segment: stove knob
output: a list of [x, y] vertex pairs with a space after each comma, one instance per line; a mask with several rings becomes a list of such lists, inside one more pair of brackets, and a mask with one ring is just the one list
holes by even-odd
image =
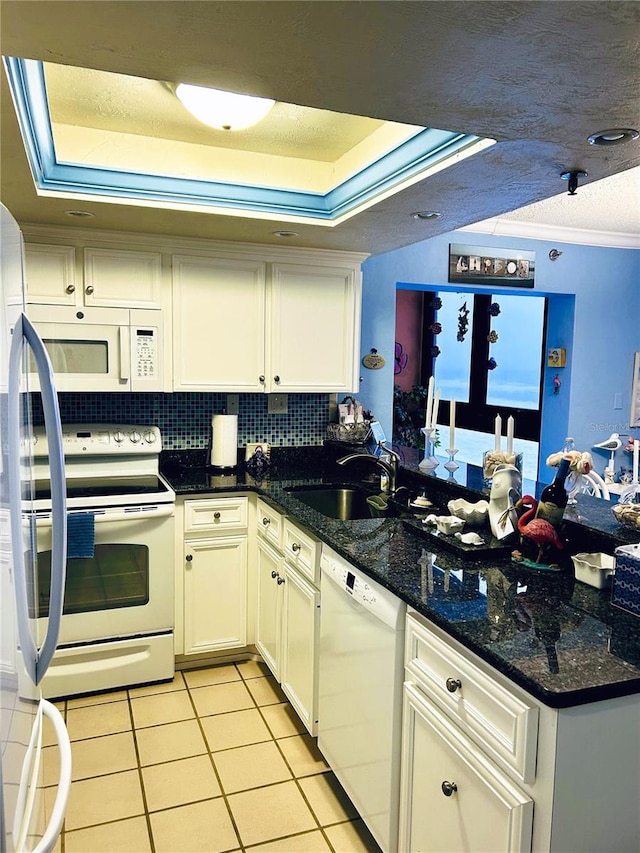
[[124, 433], [120, 430], [118, 430], [113, 434], [113, 438], [115, 442], [119, 444], [123, 442], [125, 438], [125, 437]]
[[135, 430], [133, 430], [130, 435], [130, 439], [132, 443], [138, 443], [141, 439], [141, 437], [140, 433]]
[[149, 444], [153, 444], [156, 440], [156, 434], [153, 430], [149, 430], [145, 432], [144, 436], [144, 440]]

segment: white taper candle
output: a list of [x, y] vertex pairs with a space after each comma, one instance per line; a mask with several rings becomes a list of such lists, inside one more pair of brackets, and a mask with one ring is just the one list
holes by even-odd
[[451, 399], [450, 404], [450, 418], [449, 441], [449, 452], [453, 453], [455, 449], [455, 417], [456, 401]]
[[501, 451], [501, 440], [502, 420], [500, 415], [498, 414], [495, 419], [495, 442], [494, 447], [495, 451]]
[[426, 408], [425, 429], [431, 429], [431, 416], [433, 401], [434, 382], [434, 378], [435, 377], [431, 376], [428, 383], [426, 403]]
[[506, 451], [509, 455], [513, 453], [514, 427], [514, 420], [513, 416], [509, 416], [507, 423], [507, 442]]
[[431, 425], [431, 429], [435, 430], [437, 423], [438, 411], [439, 407], [440, 395], [440, 389], [438, 388], [435, 393], [433, 404]]

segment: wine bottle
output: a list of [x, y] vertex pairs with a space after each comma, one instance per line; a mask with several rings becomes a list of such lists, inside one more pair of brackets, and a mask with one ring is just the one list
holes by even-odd
[[565, 487], [565, 481], [570, 469], [571, 459], [567, 457], [563, 457], [560, 461], [555, 478], [552, 483], [546, 486], [542, 491], [536, 513], [536, 518], [540, 518], [546, 520], [555, 527], [559, 527], [563, 517], [564, 511], [568, 501], [568, 496]]

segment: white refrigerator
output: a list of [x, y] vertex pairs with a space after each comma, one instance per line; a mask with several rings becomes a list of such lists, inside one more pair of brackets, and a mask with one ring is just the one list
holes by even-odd
[[[21, 232], [8, 210], [0, 204], [0, 643], [0, 853], [46, 852], [54, 849], [61, 830], [71, 782], [71, 749], [65, 725], [57, 707], [42, 698], [39, 686], [55, 651], [62, 612], [66, 565], [66, 491], [59, 411], [51, 366], [44, 346], [24, 312], [23, 242]], [[39, 377], [51, 465], [51, 489], [54, 502], [54, 532], [50, 608], [45, 637], [38, 636], [35, 522], [32, 504], [34, 486], [31, 461], [32, 439], [30, 400], [27, 384], [29, 360], [35, 362]], [[42, 761], [43, 732], [58, 745], [60, 773], [57, 787], [48, 788], [45, 804]]]

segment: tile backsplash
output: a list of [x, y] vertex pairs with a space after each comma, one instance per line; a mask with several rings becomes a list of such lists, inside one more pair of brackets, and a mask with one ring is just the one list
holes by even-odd
[[[221, 393], [167, 393], [59, 393], [59, 399], [62, 423], [110, 423], [156, 425], [160, 428], [164, 449], [175, 450], [208, 447], [211, 427], [211, 415], [225, 412], [227, 394]], [[238, 428], [238, 447], [250, 442], [270, 443], [274, 446], [312, 446], [322, 444], [334, 396], [326, 394], [288, 394], [288, 414], [271, 415], [267, 413], [268, 394], [240, 394], [239, 399]], [[43, 419], [40, 394], [33, 394], [33, 417], [35, 425], [42, 425]]]

